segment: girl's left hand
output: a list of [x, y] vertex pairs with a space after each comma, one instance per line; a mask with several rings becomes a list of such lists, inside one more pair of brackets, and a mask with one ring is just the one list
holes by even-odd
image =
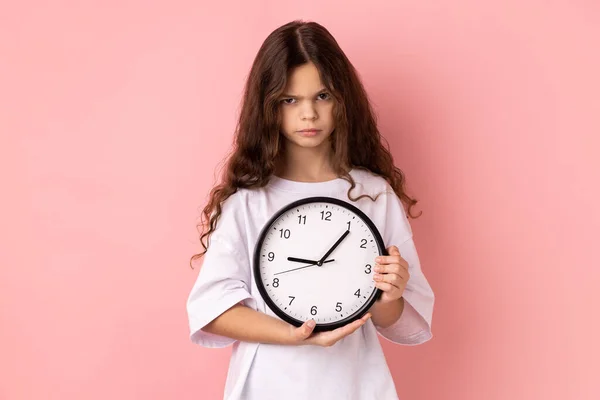
[[374, 279], [376, 287], [383, 291], [379, 302], [384, 303], [395, 301], [401, 298], [405, 289], [410, 276], [408, 270], [408, 262], [401, 257], [399, 250], [396, 246], [391, 246], [386, 249], [389, 255], [376, 257], [375, 271]]

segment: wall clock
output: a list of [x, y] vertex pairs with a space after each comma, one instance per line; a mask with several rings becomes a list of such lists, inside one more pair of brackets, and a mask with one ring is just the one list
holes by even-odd
[[331, 330], [347, 324], [363, 316], [382, 293], [373, 280], [375, 257], [387, 254], [381, 235], [373, 222], [359, 209], [346, 201], [329, 197], [309, 197], [291, 203], [276, 212], [264, 226], [261, 231], [254, 249], [253, 272], [258, 289], [269, 308], [283, 320], [297, 327], [312, 318], [316, 321], [315, 332]]

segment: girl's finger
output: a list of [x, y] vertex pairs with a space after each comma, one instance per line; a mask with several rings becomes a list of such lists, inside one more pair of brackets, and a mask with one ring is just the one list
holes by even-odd
[[376, 281], [375, 284], [375, 286], [385, 292], [391, 292], [394, 290], [399, 290], [399, 288], [389, 283], [381, 281]]
[[402, 264], [384, 264], [386, 265], [379, 264], [375, 264], [374, 269], [375, 272], [384, 273], [393, 273], [398, 274], [403, 276], [408, 275], [409, 271], [408, 264], [400, 263]]
[[406, 282], [408, 282], [410, 278], [410, 274], [407, 269], [405, 271], [403, 268], [398, 275]]
[[390, 255], [388, 256], [379, 256], [375, 258], [376, 263], [383, 264], [397, 264], [406, 263], [406, 259], [405, 261], [401, 256], [397, 255]]
[[393, 264], [398, 264], [403, 266], [404, 267], [408, 268], [408, 261], [407, 261], [403, 258], [399, 256], [377, 256], [379, 257], [375, 257], [375, 263], [378, 264], [388, 265]]
[[356, 320], [349, 324], [343, 326], [332, 331], [318, 333], [322, 339], [322, 344], [329, 346], [335, 343], [344, 337], [349, 335], [365, 324], [367, 320], [371, 317], [371, 313], [367, 313], [361, 318]]
[[382, 282], [389, 283], [397, 287], [398, 287], [403, 283], [403, 279], [400, 275], [396, 274], [389, 273], [387, 274], [382, 274], [384, 275], [376, 274], [374, 276], [374, 281], [378, 282]]
[[391, 264], [385, 265], [375, 264], [373, 271], [377, 274], [395, 274], [400, 276], [408, 281], [410, 274], [407, 268], [402, 265], [395, 264]]
[[403, 275], [408, 272], [408, 268], [398, 264], [390, 264], [384, 265], [380, 264], [376, 264], [373, 270], [377, 273], [393, 273], [401, 275]]
[[[410, 278], [410, 274], [407, 269], [404, 269], [400, 267], [401, 268], [395, 268], [394, 267], [393, 272], [383, 273], [383, 276], [390, 275], [395, 275], [399, 277], [403, 280], [407, 282]], [[392, 281], [388, 280], [386, 281], [390, 282]]]

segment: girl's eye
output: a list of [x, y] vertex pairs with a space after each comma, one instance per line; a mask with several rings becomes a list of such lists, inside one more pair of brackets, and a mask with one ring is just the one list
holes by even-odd
[[[291, 98], [286, 98], [281, 100], [282, 103], [285, 104], [291, 105], [297, 99]], [[317, 96], [322, 100], [328, 100], [330, 97], [329, 93], [321, 93]], [[320, 96], [324, 96], [324, 98], [322, 97]]]

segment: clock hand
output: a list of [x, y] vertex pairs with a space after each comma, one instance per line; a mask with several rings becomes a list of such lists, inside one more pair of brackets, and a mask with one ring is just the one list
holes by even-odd
[[302, 258], [288, 257], [287, 260], [289, 261], [296, 262], [307, 263], [318, 264], [318, 261], [303, 259]]
[[[319, 264], [315, 262], [305, 266], [288, 270], [279, 272], [274, 274], [275, 275], [277, 275], [293, 271], [310, 267], [318, 265]], [[334, 259], [331, 259], [326, 261], [323, 263], [327, 263], [335, 261]]]
[[322, 265], [324, 261], [334, 250], [343, 240], [350, 232], [349, 230], [346, 230], [333, 246], [329, 249], [325, 255], [318, 261], [317, 265]]

